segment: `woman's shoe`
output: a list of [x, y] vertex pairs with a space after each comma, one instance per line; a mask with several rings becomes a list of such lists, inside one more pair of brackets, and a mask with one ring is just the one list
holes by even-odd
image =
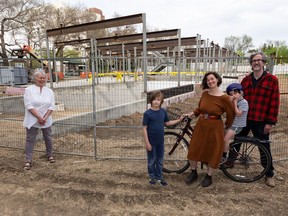
[[56, 162], [54, 157], [52, 156], [50, 156], [46, 159], [51, 163], [55, 163]]
[[212, 183], [212, 176], [209, 176], [207, 173], [206, 175], [202, 182], [201, 183], [202, 188], [203, 187], [207, 187], [211, 185]]
[[30, 170], [32, 166], [32, 162], [28, 161], [27, 161], [24, 166], [25, 171], [26, 170]]
[[186, 183], [186, 184], [190, 185], [191, 184], [196, 180], [198, 179], [198, 177], [197, 170], [192, 170], [192, 171], [188, 176], [185, 181]]

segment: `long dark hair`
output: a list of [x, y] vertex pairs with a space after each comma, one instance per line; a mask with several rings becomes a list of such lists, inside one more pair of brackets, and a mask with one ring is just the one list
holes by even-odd
[[206, 89], [208, 89], [209, 88], [207, 82], [207, 77], [212, 74], [217, 80], [217, 86], [219, 87], [222, 83], [222, 78], [218, 73], [210, 71], [211, 72], [207, 72], [204, 76], [202, 80], [201, 86], [203, 90]]

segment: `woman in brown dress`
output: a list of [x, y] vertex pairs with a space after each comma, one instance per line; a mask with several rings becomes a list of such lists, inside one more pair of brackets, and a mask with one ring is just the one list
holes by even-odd
[[197, 169], [197, 162], [208, 163], [207, 173], [204, 179], [201, 183], [202, 187], [207, 187], [212, 184], [212, 175], [215, 169], [219, 168], [219, 164], [224, 148], [224, 125], [220, 115], [226, 113], [225, 127], [231, 127], [235, 115], [234, 112], [233, 107], [228, 95], [224, 94], [219, 87], [222, 82], [222, 78], [215, 72], [207, 72], [204, 76], [201, 85], [202, 89], [204, 90], [201, 97], [197, 108], [192, 112], [187, 115], [199, 117], [195, 126], [191, 140], [187, 157], [189, 160], [192, 170], [185, 182], [189, 184], [193, 183], [198, 178]]

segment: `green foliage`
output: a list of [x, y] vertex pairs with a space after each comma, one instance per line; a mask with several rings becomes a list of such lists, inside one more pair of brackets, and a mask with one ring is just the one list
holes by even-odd
[[288, 63], [288, 48], [285, 42], [286, 41], [267, 41], [261, 48], [261, 49], [268, 57], [272, 58], [276, 58], [278, 63]]
[[77, 58], [81, 57], [80, 54], [80, 52], [75, 50], [76, 49], [64, 49], [64, 53], [63, 57], [66, 58]]

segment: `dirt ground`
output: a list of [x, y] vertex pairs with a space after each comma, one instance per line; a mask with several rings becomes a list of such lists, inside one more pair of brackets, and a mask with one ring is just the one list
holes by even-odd
[[284, 181], [276, 180], [277, 185], [274, 189], [266, 186], [263, 179], [257, 182], [244, 184], [231, 181], [225, 177], [221, 171], [217, 171], [213, 177], [213, 184], [206, 189], [198, 185], [205, 175], [204, 170], [199, 170], [199, 181], [188, 187], [184, 182], [187, 173], [181, 174], [164, 174], [169, 185], [165, 187], [158, 186], [149, 186], [147, 176], [146, 161], [140, 160], [133, 161], [103, 160], [96, 161], [92, 158], [84, 158], [58, 155], [55, 165], [48, 163], [40, 152], [34, 155], [36, 159], [33, 167], [29, 172], [22, 169], [24, 152], [20, 151], [1, 149], [0, 168], [0, 211], [2, 216], [29, 215], [65, 215], [69, 216], [84, 215], [141, 215], [145, 216], [156, 215], [256, 215], [288, 215], [288, 209], [287, 205], [288, 193], [287, 172], [288, 162], [276, 163], [277, 177], [283, 177]]
[[[56, 155], [56, 164], [51, 164], [46, 161], [42, 152], [34, 152], [34, 163], [32, 169], [28, 171], [23, 170], [24, 150], [0, 148], [0, 216], [10, 216], [59, 215], [63, 216], [86, 215], [112, 216], [125, 215], [129, 216], [176, 215], [186, 216], [197, 215], [234, 215], [280, 216], [288, 215], [288, 208], [287, 204], [288, 196], [288, 175], [287, 171], [288, 161], [274, 163], [276, 174], [275, 178], [277, 186], [273, 188], [266, 186], [263, 179], [252, 183], [238, 183], [228, 179], [219, 169], [213, 176], [213, 184], [207, 188], [202, 188], [199, 184], [204, 177], [206, 171], [199, 169], [199, 179], [189, 187], [183, 182], [188, 172], [181, 174], [163, 174], [169, 185], [165, 187], [149, 185], [145, 160], [95, 160], [87, 157]], [[287, 127], [282, 125], [287, 122], [287, 99], [284, 100], [285, 110], [281, 110], [281, 120], [277, 127], [281, 133], [287, 133]], [[134, 119], [130, 119], [126, 117], [125, 121], [138, 122]], [[121, 123], [121, 119], [110, 123]], [[106, 139], [108, 135], [101, 138]]]

